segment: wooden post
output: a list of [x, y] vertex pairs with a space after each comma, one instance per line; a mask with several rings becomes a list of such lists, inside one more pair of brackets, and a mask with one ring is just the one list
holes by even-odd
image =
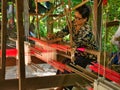
[[26, 87], [25, 82], [25, 63], [24, 48], [24, 34], [23, 19], [23, 6], [24, 0], [16, 0], [16, 11], [17, 25], [17, 32], [18, 46], [18, 65], [19, 69], [18, 67], [19, 71], [18, 75], [19, 77], [19, 90], [26, 90], [25, 85]]
[[2, 0], [2, 18], [1, 31], [1, 39], [2, 45], [1, 43], [2, 56], [0, 60], [0, 80], [4, 80], [5, 78], [5, 70], [6, 56], [6, 38], [7, 32], [6, 34], [7, 30], [7, 0]]
[[25, 39], [28, 35], [29, 37], [29, 21], [30, 23], [29, 18], [29, 0], [24, 0], [24, 21], [25, 33]]
[[[101, 31], [102, 33], [101, 29], [101, 25], [102, 19], [101, 21], [102, 15], [102, 1], [100, 0], [94, 0], [94, 18], [93, 16], [94, 20], [94, 24], [93, 22], [94, 27], [93, 28], [96, 40], [99, 47], [99, 50], [101, 50], [101, 45], [102, 47], [101, 42]], [[97, 8], [96, 9], [96, 7], [97, 7]]]

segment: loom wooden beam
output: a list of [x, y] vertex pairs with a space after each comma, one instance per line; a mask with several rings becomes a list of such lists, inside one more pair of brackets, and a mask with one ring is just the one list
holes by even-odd
[[[33, 90], [45, 88], [57, 87], [58, 86], [65, 86], [76, 85], [74, 84], [78, 83], [82, 85], [87, 84], [85, 83], [90, 81], [85, 80], [81, 77], [79, 75], [72, 73], [74, 74], [63, 74], [65, 75], [61, 74], [62, 75], [48, 76], [40, 77], [26, 78], [25, 81], [24, 86], [25, 86], [27, 90]], [[18, 81], [19, 83], [18, 79], [10, 79], [12, 80], [8, 80], [0, 81], [0, 90], [20, 90], [18, 89], [19, 85], [18, 87], [19, 84]]]
[[2, 44], [1, 45], [2, 55], [0, 56], [2, 56], [0, 60], [0, 80], [4, 80], [5, 78], [5, 70], [6, 56], [6, 42], [7, 28], [7, 8], [6, 10], [7, 6], [7, 0], [2, 0], [2, 5], [1, 3], [2, 7], [2, 18], [1, 31], [2, 35], [1, 33], [1, 40]]
[[16, 13], [17, 25], [17, 29], [18, 43], [18, 70], [19, 84], [19, 90], [26, 90], [25, 87], [25, 63], [24, 48], [24, 34], [23, 19], [23, 4], [24, 0], [16, 0]]

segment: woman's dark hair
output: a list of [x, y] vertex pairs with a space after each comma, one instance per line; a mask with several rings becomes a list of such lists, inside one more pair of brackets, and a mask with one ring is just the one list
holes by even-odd
[[76, 8], [76, 12], [77, 10], [82, 16], [82, 18], [87, 18], [87, 22], [89, 20], [90, 12], [90, 7], [88, 7], [88, 6], [84, 4], [85, 5], [79, 6], [81, 7]]

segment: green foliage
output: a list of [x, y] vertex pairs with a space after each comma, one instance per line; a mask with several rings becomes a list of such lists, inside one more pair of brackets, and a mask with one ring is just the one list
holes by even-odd
[[106, 6], [108, 14], [110, 20], [114, 20], [114, 18], [116, 18], [120, 20], [120, 3], [119, 5], [120, 0], [107, 0], [109, 1], [107, 7]]
[[47, 32], [47, 28], [45, 24], [45, 21], [44, 20], [40, 20], [40, 22], [38, 22], [38, 26], [37, 27], [37, 22], [34, 22], [34, 25], [36, 25], [35, 28], [35, 32], [34, 32], [36, 35], [36, 37], [39, 37], [39, 35], [42, 37], [46, 37]]
[[39, 29], [40, 33], [41, 38], [42, 37], [46, 37], [47, 31], [47, 29], [45, 24], [42, 20], [39, 25], [40, 31]]
[[112, 26], [107, 28], [105, 25], [106, 22], [110, 22], [116, 20], [120, 20], [120, 3], [119, 5], [120, 0], [108, 0], [107, 6], [103, 6], [103, 10], [102, 21], [103, 25], [102, 26], [102, 42], [103, 48], [104, 50], [109, 52], [113, 52], [117, 51], [117, 50], [116, 46], [111, 44], [111, 41], [112, 37], [115, 33], [118, 28], [118, 26]]

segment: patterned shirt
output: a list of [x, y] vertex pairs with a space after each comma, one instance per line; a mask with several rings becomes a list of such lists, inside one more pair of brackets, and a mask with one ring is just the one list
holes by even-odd
[[[76, 32], [74, 23], [72, 23], [73, 27], [72, 25], [72, 33], [73, 45], [71, 46], [79, 48], [80, 47], [84, 48], [83, 47], [88, 49], [97, 50], [97, 47], [94, 36], [91, 29], [90, 30], [90, 26], [86, 23], [79, 29], [77, 33]], [[69, 30], [67, 26], [65, 28], [60, 31], [59, 31], [55, 34], [55, 38], [60, 37], [62, 38], [63, 37], [69, 34]], [[84, 56], [86, 58], [92, 59], [96, 59], [96, 56], [89, 54], [84, 52], [76, 51], [77, 55]]]

